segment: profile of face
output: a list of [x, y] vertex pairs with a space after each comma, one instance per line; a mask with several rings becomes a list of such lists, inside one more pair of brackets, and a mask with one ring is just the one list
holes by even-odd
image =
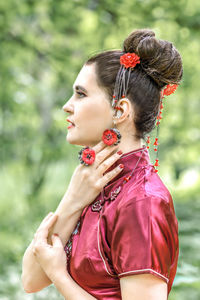
[[[67, 118], [69, 120], [75, 125], [69, 126], [67, 135], [66, 139], [70, 144], [74, 144], [84, 146], [88, 146], [92, 147], [97, 144], [101, 140], [102, 134], [105, 129], [113, 127], [113, 119], [114, 111], [112, 107], [106, 91], [98, 85], [97, 80], [95, 68], [95, 64], [88, 65], [84, 65], [78, 75], [74, 83], [73, 88], [73, 95], [66, 103], [63, 107], [63, 110], [69, 114]], [[68, 125], [71, 125], [70, 121]]]

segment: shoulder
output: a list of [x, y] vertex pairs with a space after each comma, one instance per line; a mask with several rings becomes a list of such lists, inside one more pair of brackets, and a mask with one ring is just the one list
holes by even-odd
[[178, 229], [176, 216], [172, 204], [173, 204], [171, 196], [168, 190], [160, 179], [156, 173], [146, 175], [145, 170], [142, 170], [140, 176], [134, 178], [124, 185], [121, 195], [117, 200], [117, 205], [115, 213], [115, 217], [112, 228], [112, 236], [111, 240], [112, 258], [114, 268], [119, 278], [131, 275], [146, 273], [150, 273], [159, 277], [167, 283], [169, 280], [171, 264], [177, 256], [178, 242]]
[[129, 182], [124, 185], [118, 202], [117, 211], [127, 207], [133, 206], [133, 207], [142, 205], [139, 203], [144, 201], [146, 206], [153, 212], [154, 205], [161, 208], [166, 207], [170, 207], [173, 202], [170, 192], [161, 179], [158, 174], [154, 172], [150, 164], [149, 166], [141, 169], [135, 177], [131, 178]]
[[159, 224], [160, 228], [168, 232], [169, 227], [173, 227], [174, 232], [178, 233], [178, 223], [175, 212], [173, 201], [171, 195], [169, 191], [160, 178], [156, 172], [152, 172], [150, 168], [145, 168], [138, 177], [134, 181], [134, 178], [124, 185], [120, 196], [118, 199], [116, 208], [115, 219], [114, 223], [120, 222], [121, 226], [124, 223], [126, 225], [127, 223], [134, 222], [134, 226], [140, 226], [144, 223], [152, 228], [155, 228], [155, 224]]

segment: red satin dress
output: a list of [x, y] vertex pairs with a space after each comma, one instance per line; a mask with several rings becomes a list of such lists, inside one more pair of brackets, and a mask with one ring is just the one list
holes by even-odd
[[[124, 164], [124, 170], [104, 187], [104, 202], [100, 211], [93, 211], [91, 207], [98, 207], [98, 201], [103, 197], [101, 192], [92, 203], [84, 209], [75, 229], [65, 247], [68, 260], [67, 268], [70, 275], [81, 287], [97, 299], [102, 300], [112, 299], [115, 300], [122, 299], [120, 288], [120, 278], [131, 275], [149, 273], [158, 277], [167, 283], [169, 295], [176, 272], [179, 252], [178, 228], [178, 224], [171, 195], [157, 173], [154, 172], [154, 166], [150, 163], [148, 150], [145, 145], [142, 148], [123, 154], [119, 160], [107, 171], [109, 171], [120, 163]], [[138, 161], [143, 149], [143, 154], [131, 178], [126, 184], [122, 184], [124, 177], [128, 177]]]

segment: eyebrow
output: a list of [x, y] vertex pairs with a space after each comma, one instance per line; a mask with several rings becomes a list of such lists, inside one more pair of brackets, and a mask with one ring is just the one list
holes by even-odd
[[81, 90], [86, 93], [87, 93], [87, 91], [84, 87], [80, 85], [75, 85], [77, 86], [73, 87], [76, 91]]

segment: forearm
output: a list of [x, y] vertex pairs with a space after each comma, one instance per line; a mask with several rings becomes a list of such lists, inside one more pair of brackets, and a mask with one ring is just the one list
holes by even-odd
[[58, 215], [58, 218], [55, 224], [50, 232], [48, 239], [49, 242], [51, 242], [51, 238], [52, 234], [57, 233], [59, 236], [64, 246], [69, 239], [70, 236], [75, 227], [80, 216], [84, 208], [79, 206], [81, 205], [77, 205], [76, 199], [75, 195], [70, 195], [66, 192], [58, 206], [55, 212], [56, 215]]
[[[49, 236], [49, 243], [51, 240], [51, 233], [58, 233], [63, 244], [64, 245], [69, 238], [81, 214], [82, 209], [73, 205], [74, 203], [71, 197], [66, 193], [60, 203], [55, 213], [59, 216], [54, 227]], [[51, 284], [51, 281], [37, 262], [35, 257], [32, 251], [32, 243], [31, 243], [24, 254], [22, 268], [22, 280], [23, 286], [26, 292], [30, 292], [31, 293], [36, 292]]]
[[64, 273], [63, 275], [59, 274], [60, 275], [55, 278], [51, 280], [59, 292], [63, 295], [66, 300], [75, 300], [79, 299], [84, 300], [92, 300], [97, 299], [94, 297], [78, 285], [72, 278], [68, 273]]
[[31, 242], [31, 243], [26, 250], [23, 258], [22, 267], [22, 284], [24, 288], [24, 289], [27, 293], [31, 293], [39, 291], [52, 283], [50, 279], [48, 278], [46, 274], [36, 260], [32, 250], [32, 246], [33, 242]]

